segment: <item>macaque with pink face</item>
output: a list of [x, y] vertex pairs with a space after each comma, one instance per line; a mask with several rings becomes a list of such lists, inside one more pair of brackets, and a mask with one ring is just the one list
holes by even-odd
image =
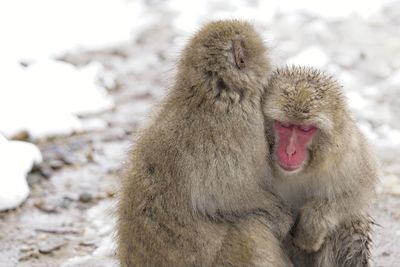
[[277, 137], [276, 156], [277, 162], [282, 169], [288, 171], [288, 172], [293, 171], [301, 170], [306, 162], [308, 154], [307, 153], [307, 148], [310, 144], [314, 135], [317, 131], [317, 128], [315, 126], [306, 124], [296, 124], [288, 122], [274, 121], [273, 130]]
[[[374, 157], [370, 153], [368, 145], [353, 119], [348, 108], [340, 86], [334, 79], [312, 68], [296, 67], [288, 67], [275, 71], [266, 90], [263, 102], [267, 140], [271, 148], [270, 158], [274, 176], [274, 186], [276, 192], [292, 210], [297, 222], [293, 228], [289, 243], [295, 245], [292, 249], [293, 254], [301, 255], [303, 262], [299, 266], [369, 266], [370, 220], [367, 214], [368, 205], [373, 193], [378, 174]], [[300, 259], [292, 259], [295, 264]]]

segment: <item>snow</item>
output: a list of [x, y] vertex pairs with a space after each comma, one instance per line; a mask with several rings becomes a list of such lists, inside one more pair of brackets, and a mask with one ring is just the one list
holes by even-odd
[[317, 68], [321, 68], [325, 66], [329, 61], [329, 57], [327, 55], [323, 50], [318, 47], [313, 46], [306, 49], [294, 57], [288, 59], [287, 62], [288, 65], [295, 65], [308, 66]]
[[76, 116], [78, 114], [92, 112], [109, 108], [112, 106], [111, 100], [107, 98], [104, 90], [96, 85], [97, 77], [97, 73], [102, 69], [100, 65], [93, 63], [85, 67], [79, 69], [68, 63], [50, 60], [43, 60], [25, 69], [21, 65], [8, 66], [8, 74], [0, 79], [4, 87], [0, 92], [0, 123], [2, 132], [7, 135], [11, 135], [19, 131], [25, 130], [35, 137], [43, 135], [68, 133], [74, 130], [82, 129], [82, 125]]
[[111, 266], [119, 266], [115, 257], [116, 245], [116, 240], [113, 236], [113, 230], [115, 227], [116, 222], [112, 215], [111, 211], [116, 209], [116, 202], [104, 201], [99, 204], [99, 205], [92, 208], [86, 214], [90, 223], [84, 233], [85, 238], [92, 240], [101, 237], [100, 243], [94, 251], [90, 255], [84, 256], [77, 256], [70, 259], [68, 261], [61, 265], [61, 267], [68, 267], [93, 266], [95, 265], [100, 267]]
[[12, 209], [18, 206], [28, 197], [29, 189], [26, 179], [26, 175], [30, 171], [34, 164], [36, 164], [42, 161], [41, 153], [33, 144], [17, 141], [8, 141], [5, 137], [0, 134], [0, 211]]
[[[108, 47], [124, 42], [130, 42], [142, 27], [153, 22], [153, 17], [145, 12], [143, 1], [107, 0], [63, 0], [59, 1], [45, 0], [32, 1], [28, 0], [0, 1], [0, 30], [2, 37], [2, 46], [0, 50], [0, 124], [0, 132], [8, 136], [20, 130], [26, 130], [36, 137], [46, 135], [63, 134], [82, 129], [82, 124], [76, 116], [82, 113], [99, 111], [112, 107], [112, 102], [98, 82], [102, 80], [106, 84], [114, 84], [109, 79], [101, 77], [101, 66], [95, 63], [81, 68], [56, 60], [68, 51], [81, 50], [90, 50]], [[101, 127], [100, 123], [96, 121], [97, 127]], [[29, 65], [24, 67], [20, 63]]]
[[210, 20], [236, 18], [268, 23], [273, 19], [276, 14], [298, 14], [303, 12], [317, 16], [328, 18], [338, 18], [350, 16], [354, 16], [369, 17], [373, 15], [383, 6], [394, 0], [370, 1], [355, 0], [351, 1], [346, 0], [332, 1], [308, 0], [297, 1], [293, 0], [267, 1], [254, 1], [236, 0], [226, 1], [222, 0], [212, 1], [199, 1], [169, 0], [168, 7], [176, 12], [177, 15], [174, 20], [174, 26], [181, 31], [188, 32], [198, 29], [199, 25]]
[[[23, 130], [28, 131], [33, 138], [58, 134], [67, 134], [73, 131], [91, 128], [105, 128], [105, 122], [98, 120], [82, 122], [77, 115], [98, 112], [112, 107], [114, 103], [100, 84], [109, 85], [115, 83], [111, 78], [103, 76], [102, 66], [95, 62], [81, 68], [56, 59], [68, 51], [98, 49], [129, 41], [133, 38], [138, 29], [152, 21], [151, 15], [145, 14], [142, 1], [109, 0], [63, 0], [59, 1], [45, 0], [32, 1], [28, 0], [0, 1], [0, 30], [1, 34], [0, 65], [0, 133], [9, 136]], [[35, 145], [5, 140], [2, 136], [0, 154], [0, 210], [16, 207], [28, 196], [29, 192], [25, 177], [33, 162], [38, 160], [40, 154]]]
[[139, 29], [151, 20], [150, 16], [143, 15], [143, 1], [107, 0], [60, 0], [56, 1], [50, 0], [13, 0], [13, 1], [0, 1], [0, 31], [2, 35], [2, 48], [0, 52], [0, 58], [13, 60], [17, 59], [32, 60], [61, 54], [71, 49], [91, 49], [114, 45], [118, 43], [131, 40], [135, 33], [135, 29]]

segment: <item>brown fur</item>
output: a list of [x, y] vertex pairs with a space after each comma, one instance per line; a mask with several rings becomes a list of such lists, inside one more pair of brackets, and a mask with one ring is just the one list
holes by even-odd
[[122, 266], [175, 266], [292, 266], [281, 249], [279, 239], [286, 235], [291, 226], [291, 215], [285, 210], [276, 197], [267, 191], [270, 185], [271, 172], [265, 161], [269, 153], [266, 145], [261, 107], [261, 96], [269, 78], [270, 66], [262, 40], [248, 23], [233, 20], [213, 22], [207, 25], [194, 36], [185, 49], [179, 64], [176, 82], [149, 126], [143, 131], [131, 153], [123, 182], [119, 206], [118, 237], [118, 255]]
[[314, 69], [298, 67], [290, 67], [276, 70], [272, 76], [270, 85], [266, 91], [263, 107], [266, 120], [266, 130], [269, 144], [274, 153], [276, 139], [272, 130], [272, 124], [274, 120], [302, 124], [310, 124], [315, 126], [319, 129], [308, 149], [308, 155], [306, 163], [302, 169], [293, 173], [286, 172], [279, 168], [274, 157], [271, 164], [275, 175], [275, 186], [278, 193], [294, 211], [298, 215], [297, 222], [293, 232], [293, 243], [302, 250], [308, 252], [303, 254], [307, 264], [300, 264], [298, 259], [293, 261], [299, 266], [368, 266], [370, 221], [366, 217], [369, 200], [374, 193], [374, 187], [378, 177], [375, 158], [370, 153], [368, 145], [351, 116], [345, 101], [340, 85], [332, 78]]
[[354, 216], [352, 219], [342, 223], [327, 235], [319, 251], [312, 253], [308, 253], [298, 248], [294, 245], [290, 236], [285, 241], [285, 248], [289, 253], [293, 263], [297, 266], [302, 267], [308, 266], [313, 267], [364, 267], [369, 266], [371, 241], [371, 227], [374, 223], [369, 217], [361, 216]]

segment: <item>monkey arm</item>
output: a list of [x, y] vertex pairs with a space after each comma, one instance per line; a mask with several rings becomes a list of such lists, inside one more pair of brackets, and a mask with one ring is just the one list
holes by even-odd
[[263, 204], [263, 208], [261, 209], [255, 210], [254, 214], [262, 214], [266, 224], [268, 225], [277, 238], [281, 241], [286, 237], [290, 230], [293, 226], [294, 220], [292, 212], [288, 206], [284, 204], [282, 200], [277, 196], [267, 191], [264, 193], [265, 201]]
[[296, 246], [308, 252], [314, 252], [319, 250], [322, 245], [327, 234], [332, 230], [338, 227], [340, 223], [344, 221], [356, 212], [358, 212], [362, 206], [361, 203], [361, 197], [354, 198], [354, 194], [351, 198], [349, 194], [343, 194], [335, 200], [321, 199], [315, 199], [306, 203], [300, 211], [297, 223], [294, 229], [294, 236], [293, 241]]
[[294, 229], [294, 233], [293, 242], [299, 248], [308, 252], [315, 252], [319, 250], [324, 241], [324, 239], [328, 232], [328, 228], [332, 226], [332, 222], [327, 221], [329, 220], [327, 212], [328, 207], [326, 201], [322, 200], [314, 200], [306, 203], [300, 211], [297, 223]]
[[316, 264], [312, 266], [335, 266], [358, 267], [370, 267], [371, 249], [371, 227], [374, 223], [370, 217], [363, 215], [355, 215], [342, 222], [335, 230], [328, 233], [323, 245], [317, 253], [307, 254], [307, 257]]
[[223, 241], [220, 249], [217, 253], [214, 261], [211, 267], [220, 267], [224, 266], [239, 267], [292, 267], [293, 265], [281, 246], [281, 241], [276, 238], [274, 233], [265, 225], [265, 221], [257, 215], [253, 214], [239, 220], [230, 227]]
[[278, 240], [282, 241], [287, 235], [293, 226], [294, 222], [293, 214], [288, 206], [284, 204], [282, 200], [277, 196], [267, 191], [263, 191], [259, 197], [250, 202], [248, 209], [240, 211], [229, 212], [225, 211], [221, 211], [214, 215], [209, 216], [215, 219], [225, 221], [232, 223], [237, 223], [248, 218], [256, 219], [271, 231]]

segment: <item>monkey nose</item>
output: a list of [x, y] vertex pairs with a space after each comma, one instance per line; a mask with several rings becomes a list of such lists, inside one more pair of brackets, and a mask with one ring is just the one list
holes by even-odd
[[286, 153], [289, 157], [290, 158], [296, 153], [296, 149], [295, 146], [291, 145], [288, 145], [286, 148]]

